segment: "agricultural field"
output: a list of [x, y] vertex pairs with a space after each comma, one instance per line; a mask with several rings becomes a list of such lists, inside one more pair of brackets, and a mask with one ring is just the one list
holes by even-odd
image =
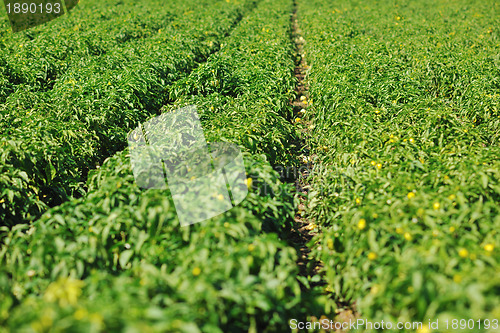
[[369, 318], [392, 321], [465, 320], [483, 318], [496, 319], [500, 318], [500, 204], [500, 136], [500, 74], [499, 3], [493, 2], [439, 1], [400, 2], [386, 1], [349, 1], [341, 4], [319, 0], [301, 3], [299, 7], [306, 46], [305, 53], [311, 67], [309, 75], [312, 109], [309, 117], [314, 126], [309, 139], [319, 167], [311, 178], [313, 191], [309, 193], [309, 216], [316, 221], [320, 231], [311, 244], [314, 257], [323, 262], [322, 272], [329, 288], [348, 302], [355, 300], [359, 313]]
[[[85, 0], [64, 16], [25, 31], [12, 33], [2, 2], [0, 15], [0, 332], [292, 332], [341, 331], [318, 324], [320, 319], [340, 323], [361, 319], [373, 322], [423, 323], [409, 328], [384, 330], [398, 332], [500, 332], [500, 34], [500, 4], [494, 1], [460, 0], [419, 1], [235, 0], [169, 1]], [[142, 189], [136, 181], [127, 140], [137, 125], [188, 106], [197, 106], [206, 141], [238, 144], [242, 151], [248, 195], [238, 206], [204, 222], [182, 227], [169, 189]], [[208, 208], [224, 198], [215, 193], [196, 204]], [[371, 331], [366, 326], [349, 331]]]

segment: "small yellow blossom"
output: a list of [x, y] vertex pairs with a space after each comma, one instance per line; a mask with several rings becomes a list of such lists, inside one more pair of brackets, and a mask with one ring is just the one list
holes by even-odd
[[374, 260], [378, 258], [376, 257], [378, 257], [376, 253], [372, 252], [370, 252], [367, 257], [368, 257], [368, 259], [373, 261]]
[[430, 333], [431, 331], [428, 326], [428, 325], [423, 324], [425, 325], [423, 325], [416, 330], [416, 333]]
[[327, 241], [327, 246], [331, 251], [334, 247], [334, 243], [332, 239], [330, 237]]
[[449, 229], [450, 232], [453, 232], [457, 229], [453, 226], [451, 226]]
[[217, 198], [219, 201], [223, 201], [224, 200], [224, 196], [222, 194], [218, 194], [217, 197]]
[[51, 283], [47, 288], [44, 295], [44, 299], [48, 302], [58, 302], [62, 306], [71, 305], [75, 305], [79, 296], [81, 295], [84, 284], [83, 281], [67, 277], [68, 278], [61, 278], [55, 282]]
[[248, 251], [252, 252], [253, 251], [255, 250], [255, 245], [253, 244], [249, 244], [248, 247]]
[[413, 138], [409, 138], [409, 142], [413, 144], [415, 141]]
[[358, 223], [358, 229], [363, 230], [366, 226], [366, 220], [363, 218], [361, 218]]
[[433, 207], [434, 210], [438, 210], [440, 207], [440, 203], [438, 202], [434, 202]]
[[376, 167], [378, 167], [376, 168], [380, 170], [382, 168], [382, 164], [381, 163], [377, 163]]
[[489, 243], [484, 246], [484, 250], [488, 252], [493, 252], [494, 249], [494, 245], [490, 243]]
[[251, 177], [248, 178], [244, 180], [245, 186], [246, 184], [249, 190], [252, 186], [253, 180]]
[[307, 230], [311, 231], [317, 228], [317, 225], [315, 223], [311, 223], [309, 224], [304, 228]]
[[467, 249], [463, 248], [461, 248], [458, 253], [460, 257], [464, 258], [468, 257], [469, 253]]
[[201, 269], [199, 267], [195, 267], [194, 269], [193, 267], [192, 274], [195, 276], [197, 276], [201, 274]]
[[404, 237], [407, 241], [411, 241], [412, 239], [412, 237], [410, 233], [408, 232], [407, 231], [404, 235]]
[[455, 274], [453, 277], [453, 281], [456, 283], [460, 283], [462, 281], [462, 277], [458, 274]]
[[396, 229], [396, 233], [399, 234], [403, 234], [404, 231], [403, 230], [401, 227], [397, 227]]
[[456, 195], [454, 194], [450, 194], [452, 195], [448, 196], [448, 199], [451, 200], [455, 200], [456, 199]]
[[77, 320], [83, 320], [88, 314], [88, 313], [86, 309], [79, 309], [74, 312], [73, 317]]
[[357, 205], [361, 204], [361, 199], [360, 198], [356, 198], [355, 200], [356, 204], [359, 204]]
[[415, 193], [413, 192], [409, 192], [407, 195], [408, 199], [411, 199], [415, 197]]

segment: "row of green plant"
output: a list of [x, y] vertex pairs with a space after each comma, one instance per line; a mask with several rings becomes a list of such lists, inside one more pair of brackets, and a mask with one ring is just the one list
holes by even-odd
[[[47, 24], [19, 33], [12, 34], [7, 27], [0, 36], [0, 63], [6, 70], [5, 75], [11, 86], [2, 86], [3, 92], [9, 88], [13, 90], [16, 85], [27, 85], [32, 90], [50, 90], [59, 76], [74, 67], [82, 67], [99, 60], [102, 55], [115, 53], [115, 48], [120, 48], [129, 43], [136, 44], [142, 40], [156, 35], [158, 31], [167, 28], [172, 25], [179, 25], [196, 3], [188, 1], [175, 7], [172, 3], [162, 3], [158, 1], [136, 4], [130, 1], [113, 1], [102, 4], [95, 1], [87, 1], [79, 5], [79, 10]], [[1, 15], [2, 22], [7, 22], [7, 16]], [[134, 12], [129, 8], [134, 5]]]
[[[36, 218], [49, 206], [57, 205], [73, 196], [82, 194], [87, 173], [105, 158], [124, 148], [126, 133], [150, 115], [157, 114], [161, 106], [169, 100], [168, 86], [186, 75], [197, 65], [218, 49], [220, 44], [245, 13], [254, 6], [253, 0], [235, 3], [219, 1], [200, 9], [187, 11], [170, 22], [168, 26], [151, 36], [128, 43], [119, 43], [100, 54], [88, 58], [88, 62], [75, 53], [75, 63], [57, 76], [52, 89], [45, 91], [20, 85], [7, 98], [5, 103], [0, 106], [2, 115], [0, 119], [1, 129], [0, 143], [3, 151], [0, 162], [2, 177], [0, 183], [0, 218], [4, 225], [11, 225]], [[92, 33], [88, 30], [78, 30], [72, 39], [84, 43], [86, 39], [97, 43], [92, 35], [108, 35], [104, 22], [102, 28]], [[42, 33], [22, 48], [30, 49], [26, 55], [32, 62], [40, 58], [30, 53], [44, 37]], [[178, 7], [186, 9], [196, 9], [192, 2]], [[135, 6], [129, 3], [127, 16], [135, 10]], [[38, 52], [51, 52], [51, 48], [45, 47]], [[43, 28], [50, 32], [51, 25]], [[128, 19], [124, 13], [121, 19]], [[138, 8], [148, 8], [143, 4]], [[80, 9], [75, 8], [76, 16]], [[13, 39], [20, 44], [25, 42]]]
[[[225, 141], [239, 144], [243, 151], [247, 175], [248, 196], [240, 205], [214, 219], [181, 228], [168, 190], [140, 189], [135, 182], [127, 149], [106, 160], [101, 167], [92, 172], [88, 180], [88, 193], [82, 198], [69, 201], [48, 211], [31, 224], [21, 224], [5, 230], [0, 256], [0, 295], [5, 301], [0, 309], [0, 324], [8, 331], [31, 329], [38, 332], [49, 330], [92, 331], [231, 332], [281, 332], [288, 329], [288, 319], [303, 316], [319, 301], [304, 296], [297, 280], [297, 251], [282, 239], [293, 222], [294, 204], [290, 186], [282, 184], [269, 161], [280, 164], [291, 159], [287, 155], [287, 140], [294, 140], [290, 127], [285, 119], [291, 112], [288, 102], [293, 90], [293, 51], [290, 37], [290, 17], [292, 2], [288, 0], [263, 0], [234, 30], [220, 51], [214, 54], [187, 77], [169, 87], [169, 92], [176, 102], [163, 108], [164, 113], [185, 105], [196, 104], [208, 142]], [[210, 198], [200, 198], [200, 205], [210, 205], [220, 197], [217, 192]], [[237, 92], [225, 90], [233, 83]]]
[[[311, 145], [316, 167], [311, 177], [313, 190], [309, 193], [308, 210], [321, 232], [311, 241], [312, 255], [323, 263], [322, 273], [330, 291], [339, 299], [354, 303], [361, 318], [395, 322], [433, 320], [476, 319], [475, 332], [487, 330], [477, 320], [500, 318], [499, 288], [500, 242], [500, 183], [500, 136], [500, 100], [499, 17], [494, 14], [499, 5], [493, 1], [358, 1], [336, 2], [316, 0], [299, 3], [299, 15], [306, 42], [305, 55], [311, 67], [308, 73], [309, 95], [308, 120], [312, 121]], [[438, 331], [459, 331], [464, 328], [449, 325], [448, 329], [441, 325]], [[431, 330], [424, 325], [422, 332]]]

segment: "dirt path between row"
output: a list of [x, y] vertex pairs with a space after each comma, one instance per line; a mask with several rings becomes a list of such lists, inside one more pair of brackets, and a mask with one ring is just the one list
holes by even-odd
[[[323, 288], [323, 293], [334, 299], [338, 299], [321, 277], [321, 269], [323, 264], [310, 257], [310, 250], [307, 245], [320, 231], [317, 224], [307, 216], [306, 210], [308, 193], [311, 189], [311, 185], [307, 179], [314, 166], [314, 156], [311, 152], [307, 142], [311, 134], [313, 122], [303, 120], [308, 112], [313, 112], [309, 98], [306, 77], [310, 67], [307, 62], [304, 46], [306, 42], [302, 35], [297, 14], [297, 5], [295, 0], [293, 13], [291, 19], [293, 40], [296, 54], [294, 75], [297, 80], [295, 91], [296, 98], [290, 101], [293, 111], [292, 123], [297, 125], [300, 138], [297, 151], [301, 164], [299, 168], [300, 171], [295, 180], [296, 194], [300, 202], [295, 217], [295, 229], [291, 237], [291, 241], [300, 247], [300, 256], [297, 263], [302, 277], [307, 278], [309, 285], [304, 292], [311, 292], [315, 288]], [[355, 310], [355, 304], [338, 304], [336, 312], [327, 316], [322, 314], [311, 314], [307, 321], [314, 321], [326, 319], [336, 322], [347, 322], [351, 320], [356, 320], [359, 316]], [[345, 330], [327, 329], [323, 332], [346, 332]]]

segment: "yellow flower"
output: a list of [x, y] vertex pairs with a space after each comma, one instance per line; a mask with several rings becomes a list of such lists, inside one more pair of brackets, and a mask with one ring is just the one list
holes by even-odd
[[314, 223], [312, 223], [308, 224], [305, 228], [305, 229], [310, 231], [316, 229], [317, 227], [318, 226]]
[[453, 277], [453, 281], [456, 283], [460, 283], [462, 281], [462, 277], [458, 274], [455, 274]]
[[370, 252], [367, 257], [368, 257], [368, 259], [373, 261], [374, 260], [378, 258], [376, 257], [378, 257], [376, 253], [372, 252]]
[[409, 142], [413, 144], [415, 141], [413, 138], [409, 138]]
[[71, 305], [75, 305], [79, 296], [81, 295], [82, 289], [84, 282], [80, 280], [72, 279], [74, 278], [64, 277], [66, 278], [61, 278], [57, 281], [50, 284], [47, 288], [44, 295], [44, 299], [48, 302], [58, 302], [62, 306]]
[[376, 109], [375, 112], [377, 114], [381, 113], [380, 112], [380, 110]]
[[406, 232], [404, 235], [404, 237], [407, 241], [411, 241], [412, 239], [412, 237], [410, 233]]
[[484, 246], [484, 250], [488, 252], [493, 252], [494, 249], [494, 245], [490, 243], [489, 243]]
[[402, 228], [398, 227], [396, 229], [396, 233], [399, 234], [403, 234], [403, 232], [404, 232]]
[[73, 315], [73, 317], [77, 320], [83, 320], [88, 314], [87, 310], [82, 308], [77, 310], [76, 310]]
[[329, 249], [333, 249], [334, 244], [332, 239], [330, 237], [327, 241], [327, 246]]
[[440, 207], [440, 203], [438, 202], [434, 202], [433, 207], [434, 210], [438, 210]]
[[372, 218], [376, 219], [377, 217], [378, 219], [378, 214], [377, 213], [373, 213], [372, 216]]
[[461, 248], [458, 253], [460, 257], [464, 258], [468, 257], [469, 253], [467, 249], [463, 248]]
[[453, 232], [457, 229], [455, 227], [451, 226], [449, 229], [450, 232]]
[[415, 193], [413, 192], [409, 192], [407, 195], [408, 199], [411, 199], [415, 197]]
[[296, 118], [295, 121], [295, 123], [300, 123], [301, 122], [301, 118]]
[[223, 201], [224, 200], [224, 196], [222, 194], [218, 194], [217, 197], [217, 198], [219, 201]]
[[199, 267], [195, 267], [192, 271], [192, 274], [195, 276], [197, 276], [201, 274], [201, 269]]
[[376, 168], [380, 170], [382, 168], [382, 164], [381, 163], [377, 163], [376, 167], [378, 167]]
[[366, 220], [363, 218], [361, 218], [358, 223], [358, 229], [363, 230], [366, 226]]
[[452, 195], [448, 196], [448, 199], [451, 200], [455, 200], [456, 196], [457, 195], [451, 194]]
[[255, 250], [255, 245], [251, 244], [248, 245], [248, 250], [251, 252]]
[[246, 184], [249, 190], [251, 188], [253, 183], [253, 179], [250, 177], [244, 180], [245, 186]]
[[372, 166], [375, 166], [376, 164], [376, 162], [372, 160], [371, 163]]
[[431, 331], [428, 326], [428, 325], [423, 324], [425, 325], [423, 325], [417, 329], [416, 333], [430, 333]]
[[356, 204], [359, 204], [357, 205], [361, 204], [361, 199], [360, 198], [356, 198], [355, 200]]

